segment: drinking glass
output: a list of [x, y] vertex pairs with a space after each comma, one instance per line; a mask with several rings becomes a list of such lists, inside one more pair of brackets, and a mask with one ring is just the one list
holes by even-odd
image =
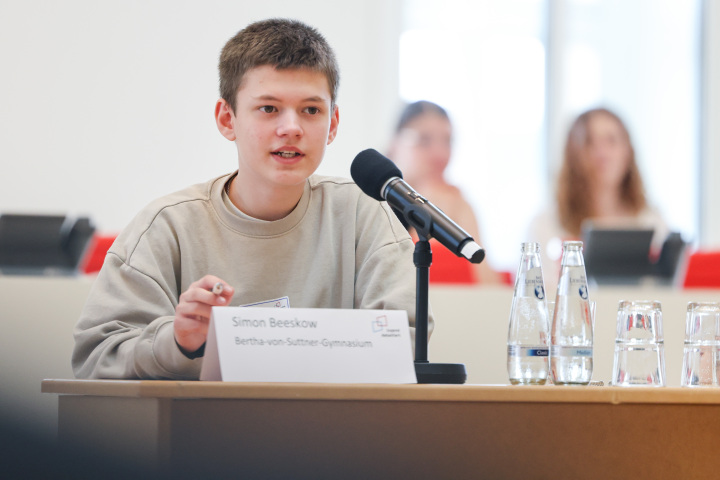
[[720, 303], [712, 302], [690, 302], [687, 307], [686, 322], [686, 327], [681, 386], [689, 387], [718, 386], [718, 370], [720, 366], [720, 361], [718, 352], [720, 345]]
[[664, 345], [661, 304], [657, 301], [629, 301], [623, 300], [618, 303], [617, 326], [612, 381], [612, 385], [619, 386], [665, 386], [665, 368]]

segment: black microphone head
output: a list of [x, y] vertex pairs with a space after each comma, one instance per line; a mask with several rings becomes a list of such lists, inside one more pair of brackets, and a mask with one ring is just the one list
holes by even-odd
[[374, 149], [368, 149], [361, 152], [356, 156], [351, 165], [351, 177], [364, 193], [380, 202], [384, 200], [382, 189], [383, 185], [390, 179], [394, 177], [402, 178], [402, 173], [392, 161]]

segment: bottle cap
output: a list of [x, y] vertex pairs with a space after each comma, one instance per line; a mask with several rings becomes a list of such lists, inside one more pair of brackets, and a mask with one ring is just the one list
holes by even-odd
[[523, 242], [525, 243], [521, 243], [521, 251], [524, 252], [539, 252], [539, 243], [535, 242]]

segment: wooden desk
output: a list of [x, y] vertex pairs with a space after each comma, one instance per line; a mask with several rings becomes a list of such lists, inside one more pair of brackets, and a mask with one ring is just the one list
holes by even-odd
[[216, 466], [241, 478], [424, 478], [447, 479], [637, 478], [666, 479], [719, 478], [720, 460], [717, 450], [720, 433], [720, 389], [581, 387], [521, 387], [465, 385], [359, 385], [224, 383], [216, 382], [44, 380], [41, 391], [59, 395], [59, 440], [65, 444], [73, 442], [105, 448], [114, 454], [164, 468], [170, 464], [175, 471], [194, 474]]
[[[72, 333], [93, 283], [93, 277], [42, 277], [0, 276], [0, 317], [4, 331], [0, 338], [0, 365], [9, 365], [13, 368], [0, 368], [0, 404], [5, 415], [46, 438], [55, 439], [57, 428], [57, 405], [54, 397], [40, 394], [38, 386], [45, 378], [73, 378], [70, 362], [74, 341]], [[507, 383], [507, 345], [508, 321], [512, 299], [512, 287], [488, 286], [457, 287], [430, 285], [431, 306], [436, 322], [429, 346], [429, 361], [440, 363], [462, 363], [466, 365], [469, 384], [494, 384]], [[720, 290], [677, 290], [649, 286], [595, 288], [591, 286], [590, 298], [597, 302], [593, 380], [610, 381], [613, 362], [618, 300], [656, 299], [662, 301], [665, 344], [667, 386], [680, 387], [686, 305], [690, 301], [720, 301]]]

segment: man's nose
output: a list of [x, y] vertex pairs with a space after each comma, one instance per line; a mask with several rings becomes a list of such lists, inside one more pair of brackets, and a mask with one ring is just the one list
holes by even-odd
[[287, 111], [282, 115], [280, 117], [280, 121], [277, 130], [277, 134], [280, 136], [299, 136], [304, 132], [300, 123], [300, 119], [296, 112], [292, 111]]

